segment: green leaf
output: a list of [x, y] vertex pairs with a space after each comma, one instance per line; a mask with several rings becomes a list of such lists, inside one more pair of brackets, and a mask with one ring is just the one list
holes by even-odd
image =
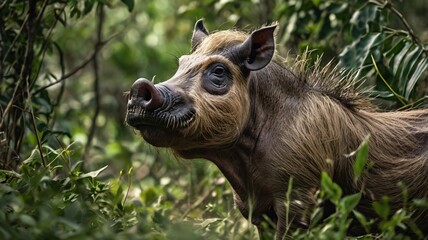
[[311, 214], [310, 223], [311, 227], [315, 226], [323, 219], [324, 213], [322, 208], [318, 208]]
[[140, 195], [141, 200], [146, 204], [150, 204], [154, 202], [158, 199], [159, 194], [157, 190], [153, 187], [147, 187]]
[[360, 145], [356, 153], [356, 159], [353, 166], [354, 172], [354, 180], [357, 180], [360, 176], [366, 165], [368, 157], [368, 146], [369, 136], [367, 136]]
[[385, 99], [394, 97], [394, 94], [389, 91], [380, 91], [375, 90], [368, 92], [370, 93], [370, 97], [377, 98], [383, 98]]
[[379, 201], [377, 201], [373, 203], [373, 207], [376, 213], [384, 220], [388, 218], [390, 211], [389, 198], [386, 196], [385, 196]]
[[333, 203], [337, 205], [342, 195], [342, 191], [340, 187], [340, 186], [333, 182], [329, 175], [325, 172], [322, 172], [321, 179], [321, 196], [325, 198], [330, 199]]
[[342, 198], [340, 201], [339, 205], [341, 209], [347, 211], [345, 212], [349, 213], [354, 210], [354, 209], [358, 204], [361, 198], [361, 193], [357, 193], [355, 194], [349, 195]]
[[361, 33], [368, 33], [370, 30], [370, 22], [374, 22], [376, 19], [379, 13], [379, 7], [372, 5], [367, 7], [366, 7], [359, 10], [355, 11], [350, 20], [350, 23], [356, 27], [360, 32]]
[[355, 210], [353, 210], [353, 213], [356, 218], [361, 224], [364, 228], [367, 233], [370, 231], [370, 224], [372, 224], [368, 221], [367, 220], [365, 216], [359, 212]]
[[393, 59], [391, 63], [392, 65], [390, 66], [394, 75], [397, 75], [398, 70], [402, 61], [403, 61], [405, 55], [411, 47], [413, 45], [410, 43], [406, 42], [402, 49], [398, 53], [394, 54], [394, 55]]
[[3, 174], [7, 176], [17, 178], [21, 178], [21, 174], [16, 172], [17, 171], [10, 170], [6, 170], [0, 169], [0, 174], [3, 175]]
[[[394, 46], [390, 47], [390, 49], [384, 53], [384, 56], [388, 59], [390, 59], [394, 57], [397, 53], [401, 51], [401, 50], [404, 46], [406, 41], [403, 40], [405, 39], [401, 39], [396, 42], [395, 42]], [[388, 65], [392, 65], [392, 62], [387, 62]]]
[[420, 57], [423, 53], [423, 49], [421, 47], [417, 46], [416, 47], [407, 54], [406, 54], [405, 58], [403, 62], [403, 67], [401, 72], [399, 76], [398, 75], [399, 79], [402, 79], [406, 81], [407, 82], [409, 78], [409, 74], [413, 71], [414, 71], [414, 67], [417, 62], [420, 61]]
[[84, 1], [84, 5], [83, 14], [84, 15], [88, 14], [92, 9], [94, 5], [94, 2], [92, 1]]
[[403, 50], [399, 54], [398, 52], [399, 62], [395, 56], [394, 58], [394, 62], [398, 62], [393, 71], [394, 77], [394, 81], [397, 85], [397, 88], [400, 94], [404, 96], [408, 101], [409, 96], [406, 96], [406, 87], [409, 80], [409, 74], [414, 71], [413, 65], [420, 60], [419, 57], [424, 51], [413, 43], [412, 42], [406, 43], [406, 47], [407, 45], [411, 46], [408, 49], [404, 48], [402, 49], [406, 51], [402, 56]]
[[420, 77], [428, 67], [428, 58], [425, 58], [425, 59], [418, 63], [418, 64], [415, 71], [413, 73], [407, 84], [406, 88], [405, 97], [408, 98], [413, 90], [416, 84]]
[[416, 207], [428, 209], [428, 199], [413, 199], [413, 203]]
[[370, 33], [363, 37], [356, 40], [350, 45], [346, 47], [339, 55], [340, 61], [342, 66], [357, 68], [361, 68], [368, 57], [371, 51], [371, 49], [377, 46], [382, 42], [383, 38], [383, 33]]
[[388, 88], [390, 92], [394, 94], [399, 102], [403, 105], [405, 105], [406, 102], [405, 101], [406, 99], [402, 96], [396, 92], [395, 91], [382, 75], [380, 72], [375, 60], [373, 56], [371, 56], [373, 65], [380, 78], [381, 78], [383, 82]]
[[93, 178], [97, 177], [100, 173], [108, 167], [108, 165], [107, 165], [103, 167], [102, 168], [95, 171], [89, 172], [90, 173], [81, 174], [78, 178], [78, 179], [89, 178], [87, 177]]
[[319, 0], [312, 0], [312, 3], [315, 4], [313, 5], [318, 7], [319, 6], [321, 1]]
[[33, 227], [37, 225], [37, 222], [30, 216], [26, 214], [21, 214], [19, 218], [22, 223], [28, 226]]
[[205, 228], [207, 227], [211, 224], [219, 221], [223, 221], [222, 220], [221, 218], [209, 218], [205, 220], [200, 224], [203, 228]]
[[134, 0], [120, 0], [128, 7], [128, 11], [131, 12], [133, 11], [135, 5]]

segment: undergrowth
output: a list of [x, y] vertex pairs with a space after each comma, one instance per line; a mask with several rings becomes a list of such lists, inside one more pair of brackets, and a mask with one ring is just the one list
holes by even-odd
[[[106, 180], [103, 174], [108, 166], [86, 173], [81, 171], [79, 158], [81, 149], [78, 144], [72, 144], [65, 149], [59, 150], [50, 149], [46, 155], [47, 165], [43, 167], [36, 149], [32, 155], [21, 164], [18, 172], [2, 170], [0, 174], [0, 239], [211, 239], [256, 239], [258, 235], [253, 227], [247, 224], [236, 211], [228, 214], [223, 205], [222, 199], [230, 194], [226, 191], [214, 196], [211, 203], [201, 207], [212, 216], [205, 218], [192, 218], [192, 214], [188, 212], [183, 215], [182, 203], [173, 201], [173, 196], [165, 192], [132, 183], [133, 168], [121, 173], [118, 179], [110, 178]], [[351, 238], [346, 234], [351, 225], [355, 223], [361, 224], [367, 232], [356, 238], [361, 239], [423, 239], [424, 235], [412, 222], [412, 208], [428, 208], [428, 200], [416, 199], [407, 203], [405, 186], [396, 186], [402, 188], [405, 207], [395, 212], [391, 212], [387, 196], [373, 205], [373, 209], [378, 215], [378, 219], [368, 219], [355, 209], [361, 197], [361, 193], [344, 196], [341, 189], [325, 172], [320, 181], [319, 203], [329, 201], [336, 207], [336, 211], [328, 218], [322, 219], [322, 207], [315, 209], [311, 216], [311, 225], [309, 229], [290, 230], [286, 238], [295, 239], [340, 239]], [[365, 171], [368, 147], [365, 141], [356, 154], [356, 160], [354, 166], [357, 177]], [[264, 232], [267, 239], [273, 238], [273, 230]], [[290, 181], [289, 192], [292, 191], [292, 181]], [[378, 229], [379, 233], [370, 233], [374, 229]], [[286, 204], [293, 199], [287, 198]], [[412, 235], [406, 235], [402, 232], [408, 232]]]

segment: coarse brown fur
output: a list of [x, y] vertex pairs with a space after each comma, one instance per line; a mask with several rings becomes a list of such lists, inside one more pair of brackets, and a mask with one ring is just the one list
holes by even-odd
[[[379, 112], [365, 96], [356, 89], [353, 75], [343, 73], [336, 67], [308, 68], [304, 56], [287, 66], [283, 58], [275, 55], [270, 63], [260, 70], [247, 71], [230, 52], [234, 52], [236, 47], [247, 39], [248, 34], [229, 29], [208, 35], [196, 45], [190, 55], [180, 58], [178, 71], [169, 81], [160, 84], [186, 95], [196, 110], [195, 120], [187, 127], [176, 132], [169, 137], [179, 139], [160, 146], [170, 147], [179, 155], [185, 158], [205, 158], [216, 164], [231, 184], [235, 192], [235, 204], [246, 218], [252, 208], [252, 223], [259, 224], [265, 214], [277, 223], [277, 240], [282, 238], [288, 226], [287, 218], [293, 220], [292, 227], [308, 227], [309, 217], [316, 205], [316, 193], [320, 187], [321, 172], [325, 170], [346, 194], [362, 192], [362, 199], [357, 209], [368, 217], [375, 217], [371, 204], [387, 194], [393, 212], [402, 207], [403, 199], [402, 190], [396, 185], [401, 181], [407, 188], [409, 199], [428, 198], [428, 109], [407, 111]], [[199, 80], [204, 69], [212, 62], [222, 62], [230, 69], [233, 79], [233, 84], [224, 96], [212, 96], [202, 88]], [[369, 154], [368, 161], [371, 166], [360, 178], [358, 182], [354, 182], [353, 169], [354, 157], [348, 155], [369, 135]], [[414, 220], [426, 235], [428, 231], [428, 211], [414, 212]], [[285, 208], [285, 195], [290, 177], [293, 177], [293, 192], [289, 213]], [[145, 133], [146, 129], [141, 133], [149, 140], [150, 136]]]
[[[194, 99], [194, 106], [196, 111], [195, 122], [183, 131], [185, 137], [194, 138], [193, 141], [198, 148], [224, 145], [228, 145], [235, 141], [239, 135], [248, 117], [247, 111], [249, 102], [247, 94], [243, 94], [246, 87], [246, 82], [241, 75], [240, 70], [227, 59], [221, 56], [210, 57], [206, 55], [199, 55], [194, 54], [191, 56], [185, 56], [180, 59], [180, 66], [186, 66], [193, 71], [208, 65], [213, 62], [223, 62], [229, 65], [233, 76], [236, 76], [234, 84], [226, 95], [216, 98], [212, 98], [212, 101], [198, 101], [197, 99], [210, 99], [210, 94], [203, 90], [199, 84], [186, 84], [191, 87], [187, 90], [191, 99]], [[191, 62], [191, 64], [184, 64], [185, 60]], [[200, 78], [200, 72], [195, 77], [196, 79]], [[195, 148], [191, 145], [187, 145], [186, 148]], [[186, 81], [195, 81], [192, 79], [186, 79]], [[182, 70], [187, 72], [187, 69]]]

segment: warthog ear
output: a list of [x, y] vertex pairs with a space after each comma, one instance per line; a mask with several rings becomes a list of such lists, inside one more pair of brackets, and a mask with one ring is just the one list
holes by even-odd
[[192, 53], [202, 41], [203, 39], [209, 35], [208, 31], [205, 27], [202, 19], [201, 19], [196, 22], [193, 33], [191, 42], [192, 48]]
[[244, 62], [245, 67], [249, 70], [253, 71], [258, 70], [266, 66], [271, 60], [274, 54], [275, 48], [274, 32], [277, 25], [272, 26], [264, 27], [253, 32], [239, 47], [239, 54], [241, 58]]

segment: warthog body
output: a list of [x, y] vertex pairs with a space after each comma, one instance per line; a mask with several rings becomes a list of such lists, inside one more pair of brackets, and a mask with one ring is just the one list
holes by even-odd
[[[276, 224], [277, 238], [282, 238], [286, 230], [286, 219], [293, 220], [292, 227], [308, 227], [310, 215], [316, 204], [316, 193], [320, 187], [321, 172], [326, 171], [343, 190], [344, 194], [362, 192], [362, 198], [357, 209], [368, 217], [376, 216], [370, 204], [386, 195], [389, 196], [392, 212], [402, 207], [402, 191], [396, 184], [402, 182], [407, 187], [409, 199], [428, 197], [428, 110], [389, 112], [377, 112], [370, 102], [354, 90], [352, 81], [337, 70], [319, 69], [306, 70], [304, 61], [297, 61], [288, 68], [283, 59], [275, 54], [274, 26], [263, 27], [249, 35], [238, 31], [230, 30], [209, 34], [201, 22], [197, 21], [192, 39], [192, 53], [180, 58], [177, 72], [171, 79], [156, 85], [145, 79], [138, 79], [131, 88], [128, 105], [127, 123], [140, 131], [144, 139], [154, 146], [170, 148], [183, 158], [205, 158], [216, 164], [234, 189], [236, 206], [246, 218], [251, 208], [251, 221], [258, 225], [266, 214]], [[353, 168], [355, 158], [349, 156], [369, 134], [369, 161], [372, 166], [355, 183]], [[426, 235], [428, 229], [428, 218], [427, 211], [414, 212], [414, 220]], [[294, 179], [289, 212], [285, 208], [285, 195], [290, 177]]]

